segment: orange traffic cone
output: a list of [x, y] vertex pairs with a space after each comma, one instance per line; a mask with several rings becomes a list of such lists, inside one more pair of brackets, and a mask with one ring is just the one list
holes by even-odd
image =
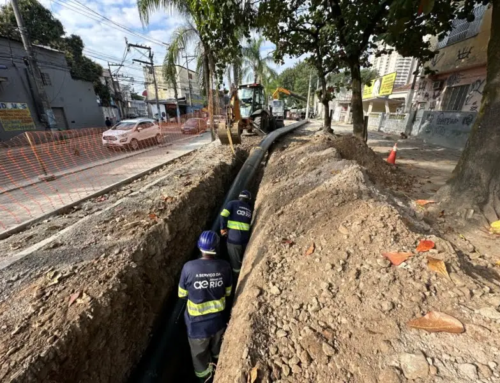
[[394, 165], [396, 164], [396, 158], [397, 148], [397, 144], [396, 142], [390, 153], [387, 159], [387, 162]]

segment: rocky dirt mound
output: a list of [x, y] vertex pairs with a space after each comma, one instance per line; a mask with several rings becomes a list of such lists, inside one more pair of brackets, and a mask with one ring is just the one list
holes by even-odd
[[[414, 213], [370, 182], [364, 169], [354, 162], [341, 159], [330, 138], [317, 136], [308, 140], [291, 138], [270, 158], [256, 202], [256, 219], [253, 236], [247, 251], [238, 285], [236, 302], [225, 338], [215, 379], [215, 383], [236, 382], [354, 382], [359, 383], [440, 382], [468, 383], [500, 381], [498, 366], [500, 362], [500, 313], [496, 309], [500, 303], [498, 288], [499, 274], [493, 269], [482, 271], [466, 253], [456, 252], [450, 243], [432, 235], [428, 226], [417, 219]], [[458, 319], [465, 327], [465, 333], [433, 333], [408, 327], [408, 322], [430, 311], [442, 312]], [[397, 268], [383, 256], [384, 252], [408, 252], [411, 256]], [[431, 270], [428, 265], [428, 257], [444, 261], [449, 277]], [[415, 249], [421, 239], [433, 240], [436, 248], [419, 254]], [[474, 274], [462, 267], [465, 262], [475, 270]]]
[[363, 143], [358, 139], [351, 135], [349, 136], [337, 136], [333, 142], [333, 146], [335, 147], [342, 158], [355, 161], [360, 165], [364, 167], [371, 180], [381, 186], [395, 190], [400, 190], [404, 192], [410, 191], [414, 182], [414, 178], [406, 174], [395, 166], [388, 163], [384, 160], [368, 146]]
[[251, 145], [247, 143], [237, 158], [233, 158], [229, 148], [214, 143], [120, 190], [86, 203], [67, 216], [67, 221], [74, 225], [66, 233], [61, 223], [64, 217], [55, 217], [24, 233], [10, 237], [5, 246], [16, 256], [15, 249], [9, 244], [32, 241], [22, 246], [34, 245], [38, 236], [33, 232], [61, 234], [0, 272], [0, 382], [123, 382], [137, 361], [148, 343], [151, 328], [166, 298], [176, 287], [181, 266], [190, 256], [199, 234], [213, 214]]

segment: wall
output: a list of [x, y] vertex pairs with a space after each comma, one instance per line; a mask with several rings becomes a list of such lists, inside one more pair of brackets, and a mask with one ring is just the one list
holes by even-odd
[[411, 134], [432, 143], [446, 147], [459, 149], [464, 147], [477, 115], [477, 112], [449, 112], [427, 111], [418, 111], [415, 122], [413, 125]]
[[[72, 79], [63, 53], [53, 50], [40, 48], [36, 48], [37, 56], [42, 73], [48, 73], [52, 85], [46, 85], [45, 90], [52, 108], [63, 108], [65, 119], [69, 128], [74, 129], [89, 127], [99, 127], [104, 125], [104, 116], [97, 103], [97, 97], [94, 91], [92, 83]], [[6, 39], [0, 37], [0, 66], [0, 77], [6, 77], [7, 81], [0, 83], [0, 102], [7, 103], [27, 103], [33, 119], [36, 129], [45, 129], [38, 118], [27, 75], [27, 70], [22, 58], [27, 55], [20, 43]], [[5, 131], [0, 122], [0, 140], [7, 140], [23, 132], [25, 130]]]
[[375, 112], [368, 114], [368, 130], [373, 130], [377, 131], [379, 130], [384, 117], [384, 113], [373, 113]]
[[404, 114], [390, 113], [384, 115], [384, 117], [380, 130], [386, 133], [397, 134], [404, 133], [408, 122], [408, 118], [409, 114], [408, 113]]

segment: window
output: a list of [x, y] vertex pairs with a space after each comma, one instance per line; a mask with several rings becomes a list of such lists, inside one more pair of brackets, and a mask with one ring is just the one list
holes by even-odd
[[464, 85], [462, 86], [450, 87], [446, 89], [441, 107], [441, 110], [446, 111], [461, 111], [464, 105], [468, 92], [470, 85]]
[[42, 72], [41, 74], [43, 85], [52, 85], [51, 82], [51, 81], [50, 77], [48, 73], [44, 73]]
[[437, 47], [439, 49], [446, 47], [474, 36], [478, 34], [484, 14], [487, 8], [487, 5], [482, 5], [474, 8], [474, 13], [475, 19], [471, 23], [464, 19], [457, 19], [452, 22], [453, 26], [451, 31], [443, 40], [438, 42]]

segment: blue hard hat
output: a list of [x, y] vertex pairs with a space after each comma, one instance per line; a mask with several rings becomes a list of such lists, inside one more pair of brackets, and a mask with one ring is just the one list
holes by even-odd
[[204, 231], [200, 236], [198, 242], [198, 246], [199, 250], [205, 253], [212, 254], [216, 254], [216, 250], [219, 243], [219, 236], [213, 231]]
[[247, 190], [244, 190], [240, 192], [239, 197], [240, 198], [249, 199], [249, 201], [252, 197], [251, 193]]

